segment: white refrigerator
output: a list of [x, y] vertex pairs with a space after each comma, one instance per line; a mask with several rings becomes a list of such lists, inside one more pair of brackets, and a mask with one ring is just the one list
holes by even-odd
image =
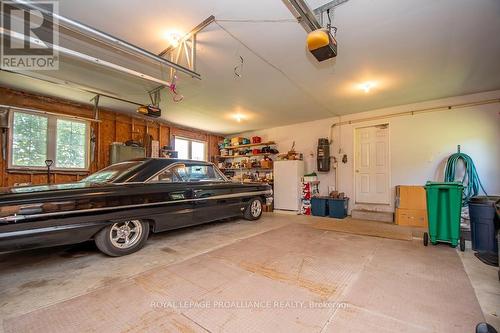
[[304, 161], [296, 160], [285, 160], [281, 161], [275, 161], [273, 166], [274, 170], [274, 208], [278, 210], [299, 211], [300, 207], [301, 180], [304, 174]]

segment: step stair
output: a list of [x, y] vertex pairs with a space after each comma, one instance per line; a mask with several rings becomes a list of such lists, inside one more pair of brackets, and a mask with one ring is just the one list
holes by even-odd
[[392, 212], [375, 211], [371, 210], [361, 209], [354, 209], [351, 213], [352, 218], [356, 219], [383, 222], [390, 223], [394, 223], [394, 213]]

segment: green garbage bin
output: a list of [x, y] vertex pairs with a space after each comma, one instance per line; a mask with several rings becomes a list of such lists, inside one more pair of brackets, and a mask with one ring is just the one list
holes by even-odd
[[440, 242], [449, 243], [452, 247], [456, 247], [460, 243], [460, 250], [465, 251], [465, 242], [463, 238], [460, 234], [460, 226], [463, 186], [460, 182], [427, 182], [425, 187], [427, 200], [428, 224], [428, 228], [429, 232], [424, 234], [424, 244], [426, 247], [429, 241], [434, 245]]

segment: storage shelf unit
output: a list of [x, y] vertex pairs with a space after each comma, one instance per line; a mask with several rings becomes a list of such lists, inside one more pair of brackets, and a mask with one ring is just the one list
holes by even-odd
[[[250, 167], [240, 168], [236, 167], [220, 168], [221, 171], [230, 173], [233, 177], [242, 178], [246, 174], [244, 173], [253, 174], [252, 178], [261, 178], [259, 177], [255, 177], [255, 174], [265, 173], [267, 178], [268, 174], [273, 175], [273, 167], [269, 168], [264, 168], [260, 166]], [[252, 154], [250, 150], [246, 150], [250, 154], [242, 155], [218, 155], [214, 158], [224, 165], [238, 166], [239, 159], [248, 159], [260, 157], [267, 157], [277, 155], [270, 153], [264, 153]], [[254, 143], [226, 146], [221, 147], [221, 153], [225, 153], [229, 150], [236, 152], [241, 149], [256, 147], [262, 147], [276, 145], [275, 141], [265, 141], [267, 142]], [[271, 181], [256, 181], [260, 183], [266, 183], [273, 186], [275, 182]], [[272, 211], [272, 205], [266, 208], [266, 211]], [[245, 183], [246, 182], [243, 178], [241, 182]], [[230, 162], [231, 160], [237, 160], [231, 163]]]
[[240, 155], [219, 155], [215, 157], [220, 158], [249, 158], [259, 156], [265, 156], [274, 155], [270, 153], [260, 153], [258, 154]]
[[272, 168], [265, 168], [257, 167], [254, 167], [250, 168], [220, 168], [220, 170], [236, 171], [241, 170], [249, 170], [266, 171], [271, 171], [274, 169]]
[[268, 141], [270, 142], [257, 143], [245, 144], [233, 146], [224, 147], [224, 149], [234, 149], [251, 147], [264, 146], [273, 145], [276, 143], [273, 141]]

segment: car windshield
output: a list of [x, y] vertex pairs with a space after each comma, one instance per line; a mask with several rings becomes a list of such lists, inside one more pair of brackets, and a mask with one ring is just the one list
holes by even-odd
[[122, 175], [134, 169], [143, 163], [143, 161], [126, 161], [128, 162], [123, 162], [111, 165], [81, 180], [81, 182], [100, 183], [109, 183], [116, 179]]

